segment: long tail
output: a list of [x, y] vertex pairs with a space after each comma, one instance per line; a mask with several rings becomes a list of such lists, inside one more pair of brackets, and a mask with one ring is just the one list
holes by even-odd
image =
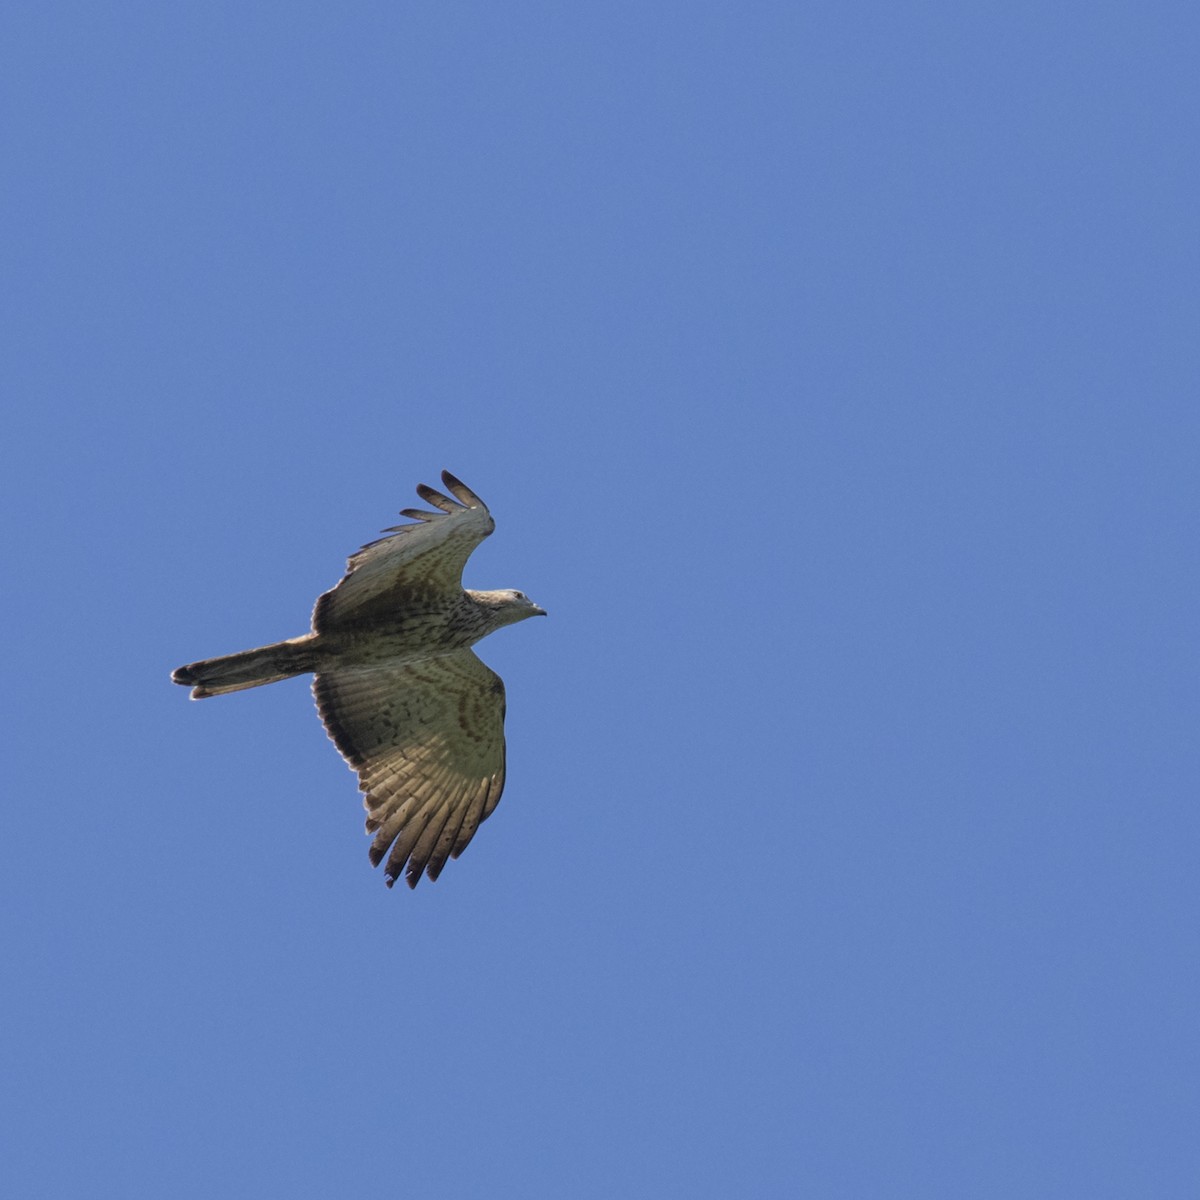
[[199, 699], [264, 685], [315, 669], [319, 659], [314, 646], [315, 636], [311, 635], [229, 655], [191, 663], [176, 669], [171, 676], [173, 682], [192, 687], [191, 699]]

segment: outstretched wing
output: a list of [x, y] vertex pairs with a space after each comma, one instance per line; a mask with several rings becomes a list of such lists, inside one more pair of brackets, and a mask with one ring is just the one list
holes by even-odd
[[341, 582], [318, 598], [311, 623], [314, 632], [327, 632], [413, 606], [436, 607], [439, 598], [455, 596], [461, 588], [462, 569], [475, 547], [494, 530], [495, 523], [483, 501], [449, 472], [442, 471], [442, 480], [455, 499], [420, 483], [416, 489], [420, 497], [440, 511], [405, 509], [400, 514], [414, 519], [414, 523], [389, 528], [388, 536], [364, 546], [348, 560], [348, 570]]
[[504, 694], [503, 681], [469, 649], [403, 666], [341, 668], [316, 674], [312, 689], [327, 732], [358, 775], [368, 813], [367, 832], [375, 834], [369, 854], [376, 867], [387, 855], [386, 874], [389, 888], [406, 868], [408, 886], [415, 887], [423, 872], [435, 881], [449, 857], [458, 857], [499, 802], [505, 781]]

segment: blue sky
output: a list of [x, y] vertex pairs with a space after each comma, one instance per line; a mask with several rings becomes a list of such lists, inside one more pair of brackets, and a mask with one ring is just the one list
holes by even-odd
[[[23, 1198], [404, 1195], [438, 1197], [1193, 1197], [1197, 1178], [1197, 721], [1197, 16], [1177, 4], [381, 4], [18, 4], [3, 18], [4, 422], [6, 779], [0, 881], [6, 980], [0, 1001], [6, 1192]], [[488, 500], [499, 528], [468, 565], [467, 585], [522, 588], [551, 612], [479, 647], [508, 685], [509, 783], [500, 809], [437, 884], [389, 892], [368, 864], [356, 783], [322, 733], [303, 680], [194, 705], [167, 678], [176, 664], [303, 633], [315, 595], [446, 466]]]

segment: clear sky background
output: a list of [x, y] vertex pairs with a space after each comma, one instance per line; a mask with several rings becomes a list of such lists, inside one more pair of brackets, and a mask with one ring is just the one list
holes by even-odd
[[[0, 1032], [4, 1194], [23, 1197], [997, 1197], [1195, 1197], [1198, 1184], [1198, 438], [1197, 32], [1192, 5], [1148, 3], [118, 3], [18, 3], [2, 18], [5, 640]], [[368, 864], [357, 785], [320, 729], [303, 679], [196, 705], [167, 676], [179, 663], [305, 632], [312, 600], [446, 466], [488, 500], [499, 528], [468, 565], [467, 585], [522, 588], [551, 612], [479, 647], [509, 686], [509, 784], [500, 809], [437, 884], [389, 891]]]

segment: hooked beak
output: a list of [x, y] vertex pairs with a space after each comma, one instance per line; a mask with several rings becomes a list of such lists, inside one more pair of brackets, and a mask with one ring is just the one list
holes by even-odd
[[534, 615], [548, 615], [546, 611], [539, 606], [534, 605]]

